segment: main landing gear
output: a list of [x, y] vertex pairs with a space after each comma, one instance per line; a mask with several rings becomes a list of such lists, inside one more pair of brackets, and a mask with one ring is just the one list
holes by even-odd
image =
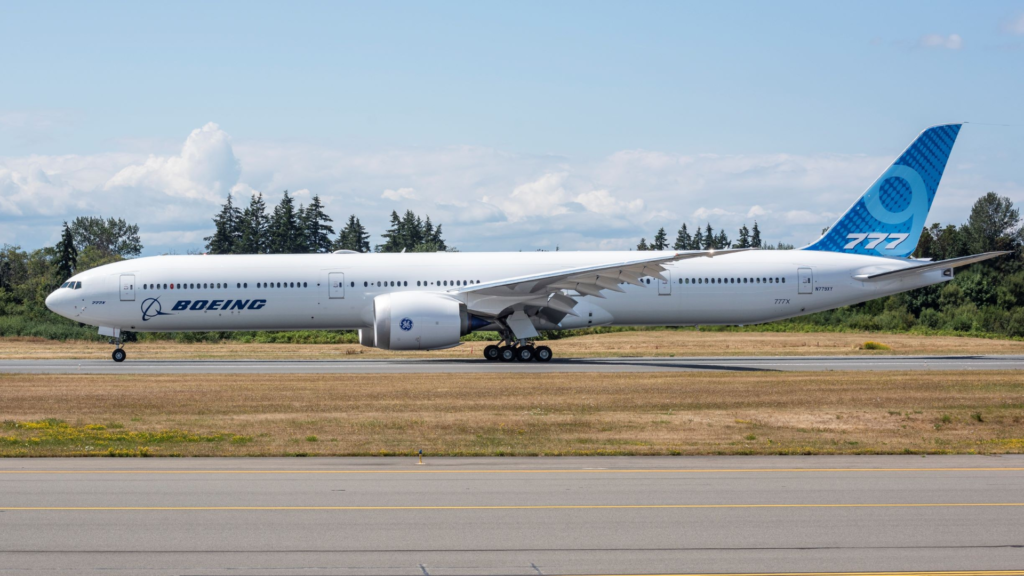
[[528, 362], [534, 360], [542, 362], [550, 361], [553, 356], [551, 349], [546, 346], [535, 347], [532, 343], [526, 340], [513, 340], [510, 335], [505, 335], [499, 345], [489, 345], [484, 350], [485, 360], [509, 362], [513, 361]]

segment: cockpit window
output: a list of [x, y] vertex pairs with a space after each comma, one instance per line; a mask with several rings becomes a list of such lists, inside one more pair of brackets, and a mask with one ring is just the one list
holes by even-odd
[[73, 283], [74, 284], [73, 288], [77, 290], [82, 288], [82, 282], [80, 281], [78, 281]]
[[59, 287], [62, 288], [67, 288], [70, 283], [71, 282], [65, 282]]

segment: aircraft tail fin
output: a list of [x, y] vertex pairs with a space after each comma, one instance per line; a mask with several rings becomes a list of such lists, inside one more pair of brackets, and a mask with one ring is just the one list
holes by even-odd
[[945, 167], [962, 124], [948, 124], [929, 128], [920, 134], [917, 138], [832, 227], [817, 241], [802, 249], [883, 256], [909, 257], [916, 248]]

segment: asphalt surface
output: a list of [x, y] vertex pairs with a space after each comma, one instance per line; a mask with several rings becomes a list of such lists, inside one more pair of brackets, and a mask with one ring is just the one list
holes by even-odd
[[0, 574], [306, 575], [379, 574], [616, 574], [949, 571], [1006, 571], [1024, 568], [1024, 456], [856, 457], [514, 458], [428, 459], [423, 467], [408, 459], [0, 459]]
[[730, 371], [816, 371], [849, 370], [861, 371], [922, 370], [1024, 370], [1024, 356], [920, 356], [816, 357], [795, 356], [791, 357], [691, 357], [555, 359], [547, 363], [491, 362], [481, 359], [413, 359], [310, 361], [280, 360], [131, 360], [118, 364], [110, 360], [0, 360], [0, 373], [109, 374], [201, 374], [335, 373], [368, 374], [438, 373], [478, 373], [613, 372]]

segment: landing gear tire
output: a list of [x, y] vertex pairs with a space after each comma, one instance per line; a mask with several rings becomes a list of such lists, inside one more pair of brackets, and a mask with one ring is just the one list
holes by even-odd
[[514, 361], [516, 357], [516, 348], [509, 346], [503, 346], [499, 348], [499, 360], [506, 362]]
[[485, 347], [483, 354], [486, 360], [490, 361], [494, 361], [499, 360], [500, 352], [500, 348], [496, 345], [489, 345]]
[[546, 346], [540, 346], [535, 349], [534, 353], [534, 357], [537, 361], [542, 362], [546, 362], [551, 360], [553, 354], [550, 348]]
[[124, 361], [126, 358], [126, 352], [122, 349], [115, 349], [112, 354], [112, 358], [114, 361], [119, 363]]
[[533, 346], [521, 346], [516, 351], [516, 360], [523, 362], [528, 362], [534, 359], [535, 355], [535, 351]]

